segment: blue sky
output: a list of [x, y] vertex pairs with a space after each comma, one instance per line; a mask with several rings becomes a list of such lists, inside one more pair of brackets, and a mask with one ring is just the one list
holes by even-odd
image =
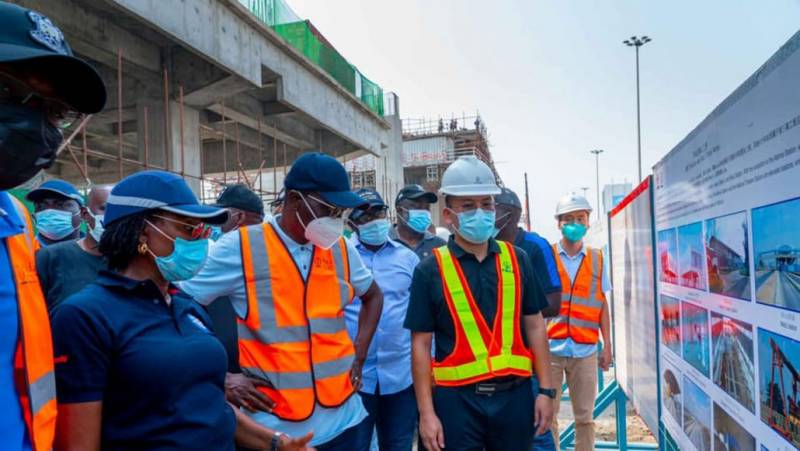
[[788, 245], [794, 248], [800, 248], [800, 233], [796, 227], [790, 224], [795, 224], [800, 214], [800, 199], [799, 199], [753, 210], [752, 217], [754, 248], [754, 256], [764, 251], [774, 250], [783, 245]]
[[699, 420], [708, 427], [710, 428], [711, 414], [710, 398], [701, 388], [690, 379], [684, 376], [684, 406]]
[[[768, 342], [771, 337], [779, 346], [790, 363], [800, 372], [800, 343], [783, 336], [775, 334], [759, 328], [758, 333], [759, 337], [758, 341], [759, 355], [759, 373], [760, 385], [759, 389], [763, 392], [768, 389], [768, 385], [771, 378], [772, 349]], [[784, 369], [783, 374], [785, 387], [790, 390], [792, 379], [788, 370]], [[762, 404], [768, 401], [762, 397]], [[776, 371], [776, 383], [778, 381]]]
[[[677, 228], [663, 230], [658, 232], [658, 238], [659, 252], [662, 247], [666, 248], [667, 252], [675, 258], [677, 258]], [[659, 263], [660, 265], [660, 258]]]
[[286, 0], [301, 17], [309, 18], [349, 61], [384, 89], [400, 95], [401, 116], [418, 118], [480, 111], [488, 127], [494, 156], [505, 184], [522, 194], [524, 170], [529, 173], [534, 228], [552, 240], [559, 235], [552, 214], [559, 196], [589, 186], [588, 198], [595, 203], [595, 165], [590, 149], [605, 149], [600, 158], [600, 180], [602, 184], [636, 179], [635, 89], [634, 51], [621, 43], [630, 35], [650, 35], [653, 39], [641, 52], [642, 140], [644, 173], [798, 30], [800, 19], [800, 0], [771, 0], [763, 3], [744, 0], [669, 1], [659, 2], [624, 0], [546, 1], [406, 0], [393, 2], [382, 0]]
[[[691, 251], [694, 250], [703, 255], [703, 246], [702, 223], [700, 222], [689, 224], [678, 228], [679, 265], [681, 274], [689, 269], [691, 264]], [[704, 259], [701, 264], [705, 264]]]

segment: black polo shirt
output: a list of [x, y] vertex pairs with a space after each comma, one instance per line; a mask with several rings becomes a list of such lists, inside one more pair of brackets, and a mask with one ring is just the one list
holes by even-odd
[[136, 281], [111, 272], [101, 271], [98, 280], [68, 298], [54, 310], [52, 324], [56, 363], [58, 403], [77, 403], [103, 401], [101, 448], [107, 450], [157, 449], [162, 450], [234, 450], [235, 415], [224, 399], [224, 382], [227, 366], [224, 348], [210, 330], [210, 320], [202, 308], [186, 295], [174, 289], [169, 306], [152, 281]]
[[[419, 263], [415, 270], [412, 281], [410, 299], [404, 326], [414, 332], [433, 332], [435, 339], [435, 356], [437, 361], [441, 361], [453, 351], [455, 337], [455, 328], [444, 295], [442, 282], [435, 256], [432, 255]], [[491, 326], [494, 322], [497, 306], [498, 278], [495, 259], [500, 249], [495, 239], [490, 239], [488, 245], [488, 255], [482, 262], [478, 262], [474, 255], [466, 252], [451, 237], [447, 245], [453, 256], [457, 258], [478, 307], [485, 321]], [[528, 343], [522, 316], [539, 313], [548, 304], [540, 285], [533, 274], [531, 263], [523, 250], [514, 246], [521, 275], [521, 296], [522, 314], [520, 318], [523, 341]]]

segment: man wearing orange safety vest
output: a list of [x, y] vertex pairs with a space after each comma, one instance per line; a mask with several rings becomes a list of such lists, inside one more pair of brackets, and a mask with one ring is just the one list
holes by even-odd
[[62, 130], [84, 114], [96, 113], [104, 107], [106, 95], [105, 87], [97, 72], [85, 62], [74, 57], [61, 32], [48, 18], [37, 12], [0, 1], [0, 447], [5, 451], [49, 451], [52, 447], [56, 421], [56, 398], [52, 342], [47, 309], [36, 272], [34, 254], [38, 247], [30, 216], [24, 206], [6, 191], [28, 181], [43, 169], [52, 165], [63, 146]]
[[[412, 372], [420, 417], [419, 432], [422, 443], [428, 451], [477, 449], [490, 451], [529, 450], [535, 434], [540, 434], [549, 428], [553, 412], [552, 402], [555, 392], [550, 381], [550, 366], [544, 319], [539, 312], [548, 304], [525, 252], [509, 243], [494, 240], [495, 208], [493, 196], [500, 193], [491, 169], [475, 157], [461, 157], [449, 166], [443, 175], [440, 193], [445, 197], [444, 219], [454, 232], [447, 245], [437, 248], [417, 266], [414, 273], [405, 325], [412, 333]], [[534, 370], [538, 376], [542, 387], [537, 394], [532, 393], [531, 380]], [[435, 357], [431, 359], [431, 338], [435, 338]]]
[[[343, 238], [346, 211], [367, 202], [350, 190], [349, 179], [344, 167], [333, 157], [320, 153], [306, 153], [295, 161], [285, 179], [285, 195], [281, 214], [262, 224], [252, 225], [224, 235], [215, 243], [203, 268], [194, 278], [181, 284], [182, 289], [206, 306], [220, 296], [228, 296], [238, 317], [239, 364], [250, 389], [237, 382], [243, 407], [251, 411], [253, 420], [282, 433], [297, 437], [313, 430], [312, 445], [319, 451], [364, 451], [353, 445], [359, 438], [359, 425], [368, 415], [358, 394], [361, 381], [361, 370], [381, 314], [384, 297], [354, 246]], [[357, 295], [362, 303], [355, 340], [351, 340], [345, 321], [345, 308]], [[233, 389], [226, 380], [226, 390]]]
[[[589, 219], [592, 208], [583, 196], [571, 194], [561, 198], [557, 204], [555, 216], [563, 236], [553, 247], [562, 287], [561, 304], [559, 315], [549, 320], [547, 329], [552, 357], [552, 379], [558, 390], [555, 405], [557, 413], [560, 401], [562, 382], [566, 376], [575, 422], [575, 450], [580, 451], [594, 450], [594, 431], [593, 412], [597, 388], [597, 365], [607, 371], [612, 361], [609, 308], [605, 295], [611, 288], [602, 252], [584, 245], [583, 238], [589, 226]], [[557, 446], [559, 442], [558, 422], [554, 419], [552, 429]], [[601, 332], [604, 344], [601, 355], [597, 357], [597, 348]]]

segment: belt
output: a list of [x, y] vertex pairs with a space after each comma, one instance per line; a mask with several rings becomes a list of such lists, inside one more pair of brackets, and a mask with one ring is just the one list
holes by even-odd
[[488, 382], [482, 382], [461, 386], [461, 388], [473, 391], [478, 395], [491, 396], [496, 393], [510, 390], [522, 384], [530, 381], [530, 378], [520, 377], [513, 377], [512, 379], [500, 378], [492, 380]]

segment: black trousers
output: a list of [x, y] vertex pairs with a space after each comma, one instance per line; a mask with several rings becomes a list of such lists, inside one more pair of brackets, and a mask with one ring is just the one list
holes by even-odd
[[510, 389], [489, 395], [477, 394], [473, 387], [448, 387], [438, 386], [434, 389], [433, 398], [435, 411], [443, 426], [446, 451], [525, 451], [531, 449], [535, 432], [534, 421], [534, 399], [530, 379]]

